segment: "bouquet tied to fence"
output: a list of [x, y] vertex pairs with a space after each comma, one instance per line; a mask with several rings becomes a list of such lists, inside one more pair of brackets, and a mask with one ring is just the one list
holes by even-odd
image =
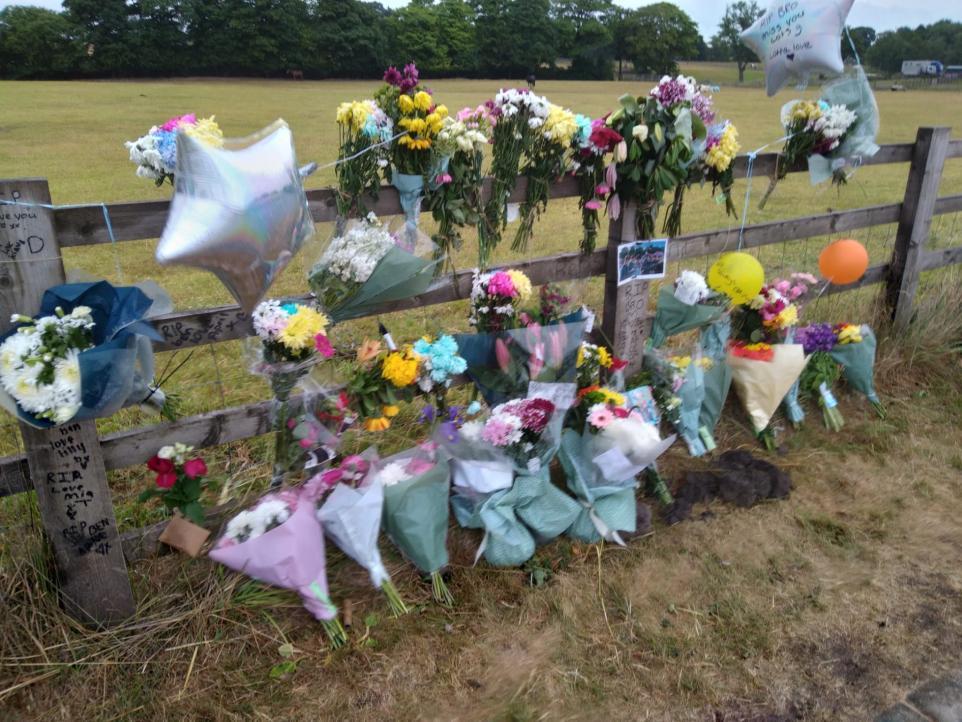
[[138, 287], [115, 287], [105, 281], [95, 283], [71, 283], [52, 287], [43, 294], [38, 315], [34, 317], [16, 314], [11, 319], [14, 327], [0, 338], [0, 405], [22, 421], [38, 428], [47, 428], [74, 420], [79, 421], [109, 416], [128, 404], [145, 404], [162, 409], [165, 395], [153, 386], [154, 360], [151, 342], [163, 339], [147, 320], [162, 303], [161, 299], [152, 299]]
[[360, 317], [376, 306], [418, 295], [426, 290], [432, 279], [439, 260], [433, 257], [435, 248], [427, 236], [406, 225], [395, 233], [381, 223], [372, 213], [367, 218], [348, 222], [342, 231], [333, 237], [323, 254], [308, 274], [308, 283], [318, 302], [334, 322]]
[[152, 127], [148, 133], [135, 141], [125, 142], [131, 161], [137, 164], [136, 176], [152, 179], [159, 188], [167, 180], [173, 185], [176, 166], [176, 137], [178, 132], [183, 132], [206, 145], [218, 148], [223, 146], [223, 134], [213, 116], [197, 119], [196, 115], [192, 113], [173, 117], [161, 125]]
[[338, 185], [336, 197], [337, 210], [340, 220], [355, 215], [365, 216], [369, 211], [364, 204], [364, 195], [377, 200], [380, 188], [380, 172], [387, 164], [387, 149], [377, 148], [392, 140], [394, 133], [393, 120], [372, 100], [343, 102], [337, 107], [336, 115], [339, 137], [338, 163], [335, 167]]
[[595, 250], [600, 225], [599, 214], [611, 192], [614, 181], [608, 178], [616, 178], [616, 168], [611, 163], [611, 155], [625, 139], [606, 124], [607, 115], [593, 120], [582, 115], [576, 115], [575, 119], [578, 129], [573, 140], [573, 152], [569, 168], [578, 180], [580, 196], [578, 205], [582, 215], [583, 234], [580, 246], [582, 253], [588, 254]]
[[301, 303], [267, 300], [259, 303], [252, 314], [252, 321], [257, 340], [248, 347], [252, 359], [251, 372], [264, 376], [270, 384], [274, 398], [272, 420], [275, 433], [275, 456], [272, 486], [280, 486], [289, 474], [296, 474], [302, 470], [304, 451], [293, 433], [297, 426], [297, 418], [302, 409], [292, 407], [291, 396], [295, 388], [321, 360], [332, 357], [334, 350], [326, 333], [328, 318], [313, 307]]

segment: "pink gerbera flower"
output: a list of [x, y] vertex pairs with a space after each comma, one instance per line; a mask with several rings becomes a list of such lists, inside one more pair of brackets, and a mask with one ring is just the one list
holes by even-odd
[[588, 418], [588, 422], [596, 428], [603, 429], [612, 423], [616, 418], [613, 411], [606, 404], [596, 404], [589, 409]]

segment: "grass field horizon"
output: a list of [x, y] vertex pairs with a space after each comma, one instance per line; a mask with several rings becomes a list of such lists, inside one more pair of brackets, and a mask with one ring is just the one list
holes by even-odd
[[[714, 503], [678, 527], [656, 523], [654, 533], [623, 548], [558, 541], [541, 549], [525, 570], [471, 566], [479, 536], [459, 529], [449, 534], [454, 610], [430, 604], [430, 590], [386, 541], [381, 546], [389, 572], [415, 613], [394, 621], [358, 566], [329, 547], [331, 585], [336, 602], [354, 609], [350, 644], [335, 654], [292, 595], [260, 587], [207, 562], [170, 555], [135, 564], [130, 571], [140, 613], [133, 624], [110, 632], [86, 632], [58, 612], [35, 504], [28, 494], [0, 500], [0, 715], [5, 719], [204, 719], [660, 720], [710, 722], [809, 722], [870, 718], [920, 681], [958, 665], [962, 638], [962, 574], [958, 567], [962, 425], [962, 368], [959, 355], [962, 275], [955, 271], [929, 278], [916, 331], [900, 338], [885, 336], [879, 350], [878, 384], [890, 416], [881, 421], [860, 396], [840, 392], [846, 427], [836, 435], [825, 430], [815, 405], [802, 431], [781, 430], [781, 452], [769, 458], [793, 474], [792, 498], [746, 510]], [[55, 204], [168, 199], [172, 190], [136, 177], [123, 145], [175, 113], [215, 114], [227, 136], [246, 136], [282, 116], [293, 128], [299, 162], [330, 163], [337, 155], [334, 109], [341, 101], [370, 97], [378, 82], [199, 79], [146, 81], [0, 82], [0, 178], [47, 177]], [[207, 273], [155, 264], [155, 239], [64, 250], [65, 266], [121, 283], [154, 278], [183, 310], [230, 302], [227, 292]], [[765, 211], [756, 208], [768, 179], [753, 179], [749, 224], [902, 200], [908, 164], [861, 168], [841, 193], [795, 174], [780, 183]], [[267, 387], [248, 372], [240, 342], [201, 348], [172, 386], [184, 395], [186, 414], [267, 398]], [[962, 92], [878, 93], [882, 121], [879, 143], [912, 142], [920, 125], [950, 125], [961, 138]], [[744, 153], [782, 137], [778, 116], [783, 102], [818, 92], [787, 90], [770, 99], [760, 89], [724, 87], [715, 95], [719, 115], [736, 123]], [[270, 450], [262, 439], [210, 455], [218, 488], [229, 481], [233, 493], [250, 499], [264, 488]], [[621, 93], [645, 94], [651, 83], [539, 81], [536, 90], [557, 103], [593, 117], [614, 108]], [[497, 263], [577, 249], [581, 224], [575, 200], [551, 202], [526, 255], [498, 248]], [[387, 319], [396, 338], [467, 328], [465, 304], [456, 303], [392, 315]], [[162, 519], [161, 511], [134, 501], [146, 481], [141, 469], [110, 474], [119, 523], [125, 529]], [[814, 318], [872, 321], [879, 310], [877, 286], [819, 300]], [[773, 246], [758, 253], [770, 273], [813, 269], [826, 236]], [[446, 79], [428, 83], [449, 109], [478, 104], [512, 81]], [[686, 200], [685, 231], [739, 227], [709, 195], [696, 186]], [[271, 295], [305, 292], [304, 275], [332, 229], [319, 224], [317, 236], [278, 281]], [[761, 452], [737, 404], [730, 402], [718, 434], [719, 448]], [[895, 227], [885, 226], [850, 234], [866, 243], [874, 264], [889, 261]], [[675, 447], [664, 458], [662, 472], [673, 482], [707, 465]], [[934, 220], [932, 246], [962, 245], [958, 213]], [[417, 429], [409, 408], [397, 429], [375, 440], [385, 452], [410, 444]], [[377, 328], [371, 318], [337, 327], [334, 342], [356, 342]], [[130, 409], [99, 423], [102, 432], [154, 422]], [[962, 160], [947, 163], [941, 194], [962, 193]], [[569, 292], [599, 308], [601, 280], [568, 284]], [[16, 449], [15, 427], [0, 419], [0, 456]], [[457, 267], [473, 267], [474, 242], [469, 233]], [[330, 185], [334, 174], [327, 169], [307, 180], [308, 189]], [[733, 193], [740, 214], [747, 184], [739, 180]], [[681, 265], [704, 272], [708, 258]]]

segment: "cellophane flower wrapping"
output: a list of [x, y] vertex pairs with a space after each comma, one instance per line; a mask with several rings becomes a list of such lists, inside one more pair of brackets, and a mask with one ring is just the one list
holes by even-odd
[[[446, 460], [437, 458], [420, 448], [414, 448], [381, 460], [375, 466], [374, 475], [381, 475], [379, 482], [383, 488], [384, 501], [382, 524], [385, 531], [403, 555], [425, 574], [436, 573], [449, 562], [446, 544], [449, 518], [448, 503], [450, 484], [450, 469]], [[391, 465], [403, 465], [407, 477], [396, 481], [383, 475]]]
[[726, 355], [731, 329], [731, 316], [725, 313], [720, 319], [700, 329], [699, 344], [705, 357], [712, 359], [713, 365], [704, 372], [705, 395], [702, 404], [699, 419], [702, 426], [713, 432], [719, 421], [730, 390], [732, 379], [732, 372], [726, 361]]
[[320, 305], [335, 322], [361, 317], [377, 306], [421, 294], [428, 288], [435, 274], [435, 268], [442, 260], [434, 258], [436, 249], [430, 238], [409, 224], [403, 223], [395, 229], [382, 225], [372, 214], [368, 218], [349, 222], [341, 233], [334, 236], [323, 254], [308, 274], [308, 282]]
[[[799, 401], [800, 383], [798, 379], [792, 385], [783, 400], [783, 406], [785, 414], [789, 421], [795, 425], [801, 424], [805, 418], [805, 413]], [[787, 330], [785, 342], [790, 344], [795, 342], [795, 330], [793, 326]]]
[[507, 330], [495, 333], [455, 334], [461, 357], [467, 362], [467, 374], [489, 406], [495, 406], [513, 398], [525, 397], [529, 382], [568, 383], [576, 381], [578, 352], [589, 322], [583, 311], [579, 310], [566, 316], [558, 323]]
[[675, 441], [675, 437], [660, 439], [657, 428], [645, 421], [636, 413], [631, 417], [613, 419], [609, 426], [595, 434], [588, 429], [581, 434], [571, 428], [563, 431], [558, 457], [566, 476], [567, 485], [582, 507], [576, 519], [567, 532], [573, 538], [590, 543], [603, 539], [622, 543], [618, 532], [635, 532], [637, 517], [635, 490], [638, 485], [636, 477]]
[[873, 405], [880, 407], [881, 402], [876, 392], [873, 379], [877, 340], [871, 328], [865, 324], [860, 327], [861, 342], [855, 343], [836, 344], [829, 353], [834, 360], [842, 366], [842, 374], [849, 386], [864, 394]]
[[534, 384], [529, 389], [528, 398], [551, 398], [555, 405], [553, 414], [527, 459], [523, 459], [483, 440], [480, 429], [466, 425], [458, 430], [442, 424], [434, 436], [451, 459], [453, 493], [451, 503], [458, 522], [464, 527], [485, 530], [485, 537], [478, 552], [493, 566], [518, 566], [532, 556], [537, 545], [555, 538], [570, 527], [581, 510], [579, 505], [550, 482], [549, 466], [558, 449], [564, 416], [574, 399], [575, 384]]
[[839, 145], [829, 153], [810, 155], [808, 162], [811, 184], [816, 185], [831, 178], [848, 167], [855, 168], [866, 158], [874, 156], [879, 150], [876, 140], [880, 124], [879, 109], [870, 84], [861, 66], [855, 66], [843, 76], [826, 84], [822, 93], [822, 101], [830, 107], [843, 106], [855, 115], [854, 121], [846, 130]]
[[[57, 315], [58, 308], [67, 316], [77, 309], [88, 309], [94, 326], [90, 329], [90, 347], [67, 355], [72, 371], [57, 384], [40, 385], [35, 375], [36, 366], [28, 367], [21, 360], [38, 349], [31, 346], [27, 335], [17, 331], [34, 323], [19, 322], [0, 339], [0, 405], [22, 421], [37, 428], [47, 428], [70, 421], [80, 421], [109, 416], [127, 405], [147, 402], [153, 396], [162, 399], [151, 387], [154, 375], [154, 362], [151, 342], [163, 339], [147, 320], [158, 302], [136, 287], [116, 287], [105, 281], [93, 283], [67, 283], [50, 288], [43, 295], [37, 318]], [[37, 412], [29, 412], [17, 403], [11, 391], [18, 385], [25, 385], [38, 397], [33, 405]], [[48, 407], [55, 414], [53, 419], [39, 417], [39, 409]], [[155, 293], [163, 294], [157, 286]]]
[[[697, 346], [690, 355], [671, 355], [665, 352], [647, 351], [644, 356], [644, 367], [650, 371], [655, 379], [662, 398], [662, 405], [665, 410], [665, 416], [669, 419], [685, 442], [692, 456], [702, 456], [709, 450], [702, 436], [702, 412], [708, 393], [708, 372], [720, 364], [702, 353]], [[725, 373], [723, 369], [711, 375], [712, 391], [710, 404], [713, 410], [725, 390]]]
[[[269, 494], [249, 511], [256, 514], [258, 507], [267, 502], [282, 502], [290, 511], [286, 521], [244, 541], [236, 542], [228, 531], [208, 554], [212, 559], [236, 571], [243, 573], [260, 582], [297, 592], [307, 610], [319, 621], [333, 621], [337, 615], [337, 609], [329, 597], [326, 573], [326, 560], [322, 528], [315, 515], [315, 501], [309, 488], [305, 487], [296, 492], [289, 490], [275, 494]], [[228, 530], [237, 521], [233, 520], [226, 525]]]
[[725, 313], [725, 307], [696, 302], [690, 304], [678, 298], [672, 288], [664, 286], [660, 290], [650, 339], [652, 344], [655, 348], [660, 347], [670, 337], [690, 330], [704, 327], [720, 319]]
[[766, 429], [774, 413], [790, 388], [799, 378], [807, 362], [803, 346], [799, 344], [776, 344], [771, 346], [772, 360], [762, 360], [740, 356], [730, 350], [727, 361], [732, 371], [732, 383], [750, 419], [756, 433], [761, 433]]
[[347, 555], [368, 571], [373, 585], [379, 589], [390, 577], [383, 564], [377, 543], [382, 520], [384, 501], [384, 488], [373, 472], [369, 472], [361, 485], [356, 487], [343, 483], [337, 484], [317, 511], [317, 516], [326, 535]]

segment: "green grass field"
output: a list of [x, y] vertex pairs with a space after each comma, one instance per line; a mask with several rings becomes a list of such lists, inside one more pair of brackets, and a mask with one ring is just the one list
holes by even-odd
[[[43, 563], [35, 510], [28, 495], [0, 501], [0, 710], [7, 719], [137, 719], [554, 719], [748, 720], [864, 719], [923, 674], [957, 662], [962, 581], [957, 564], [962, 393], [957, 355], [933, 360], [923, 352], [957, 333], [952, 296], [926, 306], [920, 334], [883, 345], [879, 365], [890, 419], [880, 422], [853, 396], [842, 401], [847, 427], [836, 436], [822, 429], [816, 408], [802, 432], [785, 434], [785, 454], [776, 461], [792, 472], [797, 490], [790, 501], [746, 511], [711, 510], [712, 514], [617, 550], [561, 541], [541, 550], [534, 565], [550, 576], [548, 587], [532, 589], [529, 571], [469, 567], [478, 539], [470, 533], [451, 533], [453, 588], [460, 604], [451, 612], [434, 607], [412, 569], [385, 547], [389, 570], [418, 611], [403, 621], [392, 621], [356, 566], [331, 552], [334, 598], [354, 608], [351, 646], [328, 655], [321, 635], [287, 594], [273, 594], [200, 561], [169, 557], [138, 564], [131, 570], [143, 622], [117, 635], [84, 633], [57, 614], [49, 586], [35, 582]], [[293, 127], [299, 162], [328, 163], [337, 156], [334, 109], [340, 101], [371, 96], [374, 82], [186, 81], [0, 83], [0, 177], [47, 177], [55, 204], [167, 199], [172, 191], [136, 177], [123, 144], [175, 113], [215, 114], [227, 136], [245, 136], [281, 116]], [[155, 240], [65, 250], [65, 267], [122, 283], [154, 278], [170, 292], [180, 310], [228, 303], [228, 293], [208, 274], [154, 263]], [[768, 179], [754, 179], [748, 221], [754, 223], [902, 200], [908, 165], [862, 168], [843, 191], [811, 186], [805, 173], [783, 180], [764, 211], [756, 209]], [[267, 397], [266, 386], [248, 372], [240, 342], [199, 348], [171, 385], [190, 414]], [[962, 111], [962, 93], [905, 92], [877, 95], [883, 119], [879, 143], [912, 142], [919, 125], [956, 125]], [[783, 102], [816, 92], [786, 91], [770, 99], [759, 89], [725, 87], [715, 96], [719, 114], [738, 125], [743, 151], [757, 149], [783, 135], [777, 119]], [[213, 456], [218, 486], [229, 478], [233, 494], [255, 494], [264, 486], [268, 447], [263, 441], [233, 445]], [[646, 93], [649, 84], [545, 82], [536, 89], [554, 102], [593, 116], [614, 108], [621, 93]], [[576, 200], [553, 202], [537, 227], [529, 257], [577, 249], [581, 225]], [[386, 319], [398, 339], [466, 327], [466, 305], [458, 303], [397, 314]], [[145, 476], [130, 469], [110, 474], [119, 522], [126, 529], [161, 518], [157, 510], [134, 502]], [[769, 273], [813, 269], [825, 238], [811, 238], [758, 251]], [[869, 320], [877, 307], [876, 287], [822, 299], [813, 310], [815, 318]], [[685, 231], [729, 227], [734, 248], [739, 223], [697, 187], [686, 203]], [[446, 80], [430, 83], [437, 97], [453, 109], [482, 102], [507, 82]], [[304, 293], [305, 275], [332, 229], [319, 224], [316, 237], [279, 280], [271, 294]], [[718, 437], [722, 448], [757, 448], [732, 404]], [[881, 226], [858, 233], [876, 264], [889, 260], [895, 229]], [[376, 439], [384, 451], [410, 445], [416, 432], [410, 409], [396, 429]], [[934, 245], [962, 245], [959, 216], [944, 216], [933, 222]], [[663, 466], [671, 479], [705, 464], [674, 448]], [[130, 409], [100, 423], [102, 432], [153, 422], [147, 415]], [[684, 68], [709, 82], [732, 83], [734, 67], [710, 64]], [[335, 343], [357, 341], [377, 328], [372, 319], [336, 328]], [[601, 280], [569, 284], [570, 292], [597, 308], [601, 298]], [[962, 193], [962, 161], [948, 163], [941, 193]], [[0, 420], [0, 455], [17, 449], [15, 426]], [[294, 664], [275, 675], [279, 645], [294, 644]], [[326, 169], [308, 180], [309, 189], [331, 184], [334, 172]], [[474, 249], [470, 235], [456, 265], [472, 268]], [[929, 281], [957, 289], [957, 272]], [[734, 195], [740, 212], [747, 185], [739, 180]], [[709, 259], [695, 259], [684, 266], [705, 272]], [[520, 259], [505, 248], [498, 252], [497, 263]]]

